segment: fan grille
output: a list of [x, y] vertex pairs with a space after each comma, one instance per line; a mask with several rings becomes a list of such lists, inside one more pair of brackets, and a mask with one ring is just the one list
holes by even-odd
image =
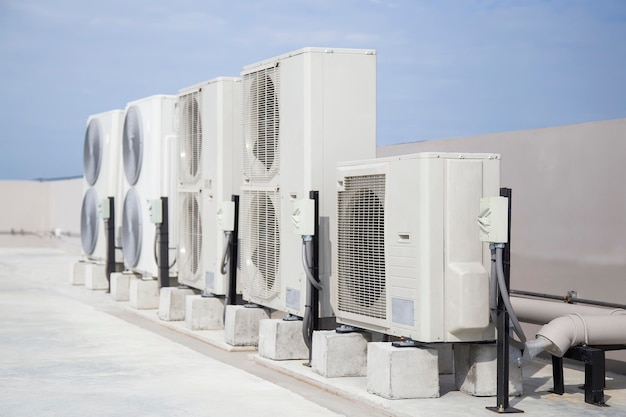
[[83, 157], [84, 174], [87, 182], [90, 186], [94, 185], [98, 178], [102, 162], [103, 143], [102, 142], [102, 131], [100, 121], [94, 117], [88, 124], [85, 134]]
[[179, 273], [182, 279], [190, 281], [197, 281], [202, 275], [202, 231], [201, 208], [198, 199], [198, 193], [184, 192], [179, 194], [180, 202], [181, 200], [180, 215], [180, 227], [181, 239], [179, 251], [179, 258], [180, 266]]
[[380, 319], [386, 319], [386, 288], [384, 242], [384, 224], [385, 174], [348, 177], [344, 179], [345, 191], [338, 192], [338, 310]]
[[98, 227], [98, 196], [96, 190], [93, 188], [89, 188], [84, 196], [81, 209], [81, 241], [83, 252], [88, 255], [92, 255], [95, 249], [98, 237], [99, 228]]
[[125, 176], [130, 185], [135, 185], [138, 181], [142, 166], [143, 150], [142, 124], [140, 111], [135, 105], [128, 109], [125, 117], [123, 133], [123, 160]]
[[136, 266], [140, 257], [142, 243], [143, 223], [141, 208], [141, 202], [138, 193], [135, 188], [131, 188], [126, 195], [124, 201], [122, 217], [122, 228], [121, 233], [122, 249], [125, 266], [131, 268]]
[[181, 97], [181, 100], [178, 135], [180, 157], [179, 172], [179, 178], [182, 184], [193, 184], [197, 182], [201, 175], [202, 131], [202, 125], [198, 101], [199, 96], [198, 92], [194, 92]]
[[275, 176], [279, 169], [279, 131], [280, 123], [279, 98], [280, 72], [278, 66], [248, 74], [243, 76], [244, 100], [243, 113], [244, 128], [243, 167], [245, 176], [251, 179], [262, 180], [268, 180]]
[[242, 226], [242, 259], [243, 285], [249, 294], [252, 300], [268, 300], [277, 296], [280, 291], [279, 256], [280, 256], [279, 201], [277, 192], [244, 190], [242, 197], [242, 216], [244, 220]]

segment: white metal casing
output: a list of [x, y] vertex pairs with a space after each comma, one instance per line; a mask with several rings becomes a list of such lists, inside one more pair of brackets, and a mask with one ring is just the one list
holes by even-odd
[[[306, 295], [306, 279], [301, 260], [302, 237], [294, 232], [291, 217], [297, 200], [308, 198], [311, 190], [319, 191], [320, 233], [320, 278], [324, 288], [320, 294], [320, 312], [322, 317], [332, 316], [329, 297], [331, 261], [331, 239], [336, 209], [335, 186], [335, 168], [338, 161], [375, 157], [376, 136], [376, 55], [374, 50], [306, 48], [245, 67], [242, 73], [244, 88], [244, 139], [243, 178], [240, 222], [240, 269], [243, 299], [302, 317]], [[266, 96], [267, 92], [275, 94], [275, 107], [268, 106], [274, 99]], [[260, 110], [253, 106], [268, 107]]]
[[[184, 100], [188, 97], [196, 97], [199, 118], [197, 122], [201, 129], [201, 147], [199, 153], [200, 164], [196, 181], [183, 181], [179, 172], [179, 181], [180, 239], [179, 258], [182, 262], [179, 268], [179, 282], [204, 291], [218, 295], [225, 295], [228, 291], [228, 275], [221, 274], [221, 264], [225, 246], [225, 236], [219, 224], [218, 211], [224, 201], [231, 200], [232, 194], [238, 194], [238, 189], [241, 182], [241, 79], [233, 77], [220, 77], [180, 90], [179, 95], [179, 141], [184, 138], [180, 137]], [[201, 228], [200, 235], [195, 242], [190, 241], [189, 230], [184, 230], [185, 203], [185, 199], [196, 198]], [[181, 152], [180, 161], [184, 159]]]
[[[99, 159], [99, 166], [96, 170], [93, 185], [89, 184], [87, 172], [83, 177], [83, 211], [88, 205], [86, 201], [88, 191], [95, 194], [95, 200], [98, 204], [109, 197], [114, 197], [116, 247], [120, 247], [119, 234], [121, 228], [123, 196], [122, 186], [123, 178], [121, 148], [124, 110], [112, 110], [90, 116], [87, 121], [87, 129], [97, 129], [100, 144], [98, 150], [91, 149], [85, 140], [84, 156], [85, 170], [89, 169], [85, 166], [94, 162], [95, 157]], [[90, 261], [99, 263], [106, 261], [106, 233], [103, 219], [96, 204], [94, 214], [88, 216], [91, 220], [83, 219], [87, 213], [81, 213], [81, 234], [85, 233], [84, 228], [94, 228], [96, 233], [96, 241], [92, 252], [88, 253], [83, 246], [82, 253]], [[121, 252], [116, 251], [116, 259], [120, 262], [122, 261]], [[90, 222], [95, 220], [97, 225], [82, 224], [86, 221]], [[95, 156], [98, 151], [101, 156]]]
[[[124, 163], [124, 199], [122, 233], [122, 244], [125, 268], [141, 275], [154, 278], [158, 276], [158, 266], [155, 259], [156, 225], [151, 220], [149, 208], [152, 200], [159, 200], [163, 197], [168, 197], [168, 213], [169, 263], [174, 265], [170, 270], [170, 276], [176, 276], [176, 265], [175, 260], [178, 234], [177, 230], [178, 224], [175, 207], [177, 207], [176, 182], [176, 138], [174, 126], [176, 96], [168, 95], [155, 95], [127, 103], [123, 131], [126, 131], [130, 112], [138, 115], [140, 135], [131, 140], [140, 142], [142, 149], [138, 162], [137, 178], [134, 185], [129, 177], [127, 154], [123, 151]], [[129, 215], [126, 204], [131, 190], [138, 195], [140, 224], [131, 226], [140, 228], [139, 252], [136, 263], [129, 262], [127, 248], [124, 241], [125, 229], [130, 227], [127, 220]], [[124, 134], [123, 145], [128, 146], [126, 134]]]
[[445, 342], [494, 340], [494, 327], [490, 324], [488, 298], [490, 259], [488, 247], [479, 240], [477, 221], [481, 197], [499, 195], [500, 161], [498, 154], [421, 153], [390, 158], [339, 164], [337, 170], [338, 204], [338, 234], [334, 248], [332, 300], [338, 322], [387, 334], [405, 337], [424, 342]]

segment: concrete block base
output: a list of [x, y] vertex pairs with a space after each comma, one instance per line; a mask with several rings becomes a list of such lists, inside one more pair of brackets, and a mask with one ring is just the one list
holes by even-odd
[[156, 280], [145, 280], [135, 277], [131, 277], [129, 287], [129, 305], [135, 309], [157, 309], [159, 306], [159, 282]]
[[[455, 344], [454, 349], [455, 375], [455, 382], [457, 389], [473, 396], [497, 396], [497, 352], [495, 344]], [[509, 394], [513, 396], [521, 396], [523, 391], [522, 382], [522, 369], [510, 363], [509, 370]]]
[[438, 350], [431, 348], [416, 348], [412, 347], [402, 348], [393, 347], [391, 343], [368, 343], [367, 366], [367, 391], [388, 399], [433, 398], [439, 397]]
[[439, 374], [441, 375], [454, 374], [454, 357], [453, 344], [449, 343], [438, 343], [428, 345], [428, 347], [437, 349], [438, 353], [438, 360]]
[[85, 270], [85, 287], [92, 290], [109, 290], [109, 284], [108, 280], [106, 276], [106, 264], [99, 264], [87, 263]]
[[215, 297], [204, 297], [193, 294], [185, 296], [185, 307], [184, 318], [186, 326], [192, 330], [218, 330], [224, 328], [224, 299]]
[[260, 321], [264, 319], [270, 319], [269, 314], [265, 308], [249, 308], [239, 305], [236, 306], [230, 305], [226, 307], [226, 317], [224, 326], [225, 336], [225, 342], [233, 346], [257, 346], [259, 341], [259, 335]]
[[127, 273], [115, 272], [111, 274], [110, 289], [110, 294], [114, 301], [129, 301], [130, 293], [130, 282], [131, 278], [136, 278], [135, 274]]
[[70, 279], [70, 285], [85, 285], [86, 265], [88, 263], [79, 261], [72, 264]]
[[287, 360], [308, 359], [309, 355], [309, 351], [304, 341], [302, 333], [302, 328], [303, 322], [299, 320], [295, 321], [285, 321], [281, 319], [262, 319], [259, 324], [259, 331], [258, 352], [261, 357], [276, 360]]
[[328, 378], [340, 377], [363, 376], [367, 376], [367, 349], [368, 341], [364, 335], [360, 333], [348, 333], [342, 334], [338, 333], [334, 331], [315, 331], [313, 335], [311, 366], [313, 372]]
[[186, 305], [186, 297], [195, 294], [193, 289], [173, 287], [160, 288], [159, 306], [158, 317], [164, 321], [181, 321], [185, 319]]

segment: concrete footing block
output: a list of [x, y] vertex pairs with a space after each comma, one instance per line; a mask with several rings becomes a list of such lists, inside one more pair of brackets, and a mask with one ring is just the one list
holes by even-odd
[[166, 321], [181, 321], [185, 319], [186, 307], [186, 297], [195, 294], [193, 290], [188, 288], [168, 287], [160, 288], [159, 306], [158, 315], [161, 320]]
[[128, 273], [115, 272], [111, 274], [110, 289], [110, 295], [114, 301], [129, 301], [130, 293], [130, 279], [136, 277], [134, 274]]
[[438, 350], [433, 348], [417, 348], [411, 347], [399, 348], [393, 347], [391, 343], [380, 342], [368, 344], [367, 365], [367, 391], [385, 398], [390, 399], [433, 398], [439, 397]]
[[[497, 350], [495, 344], [455, 344], [454, 349], [455, 375], [455, 382], [457, 389], [473, 396], [493, 396], [497, 395]], [[512, 396], [518, 396], [522, 395], [523, 387], [522, 369], [511, 363], [509, 369], [509, 394]]]
[[109, 290], [109, 283], [106, 274], [106, 265], [104, 264], [87, 263], [85, 270], [85, 287], [92, 290]]
[[302, 333], [302, 328], [303, 322], [299, 320], [295, 321], [287, 321], [280, 319], [261, 319], [259, 325], [259, 331], [258, 352], [261, 357], [276, 360], [289, 360], [308, 359], [309, 355], [309, 351], [304, 341]]
[[70, 279], [70, 285], [85, 285], [86, 267], [87, 263], [82, 261], [78, 261], [72, 264]]
[[192, 294], [185, 297], [185, 307], [184, 318], [186, 326], [192, 330], [218, 330], [224, 328], [224, 299], [215, 297], [204, 297], [200, 295]]
[[439, 374], [441, 375], [454, 374], [454, 357], [453, 344], [449, 343], [438, 343], [428, 345], [428, 347], [437, 349], [438, 353], [438, 360]]
[[236, 306], [230, 305], [226, 307], [226, 317], [224, 326], [225, 336], [225, 342], [233, 346], [258, 346], [259, 334], [260, 321], [264, 319], [270, 319], [269, 314], [265, 308], [248, 308], [240, 305]]
[[314, 331], [313, 336], [311, 365], [312, 371], [327, 378], [342, 377], [363, 376], [367, 376], [367, 349], [368, 341], [365, 335], [361, 333], [338, 333], [334, 331]]
[[157, 309], [159, 306], [159, 282], [156, 280], [144, 280], [140, 278], [133, 277], [130, 279], [129, 290], [129, 305], [135, 309]]

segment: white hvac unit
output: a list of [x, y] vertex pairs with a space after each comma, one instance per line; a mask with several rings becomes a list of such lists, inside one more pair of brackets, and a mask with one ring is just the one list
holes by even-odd
[[306, 293], [306, 276], [301, 262], [302, 242], [291, 223], [291, 216], [298, 201], [307, 198], [311, 190], [318, 191], [320, 200], [320, 277], [324, 288], [319, 296], [321, 317], [332, 316], [329, 297], [331, 230], [336, 209], [334, 168], [339, 161], [375, 157], [376, 136], [376, 54], [371, 50], [307, 48], [245, 67], [242, 73], [243, 85], [243, 182], [240, 201], [239, 262], [243, 298], [248, 301], [299, 316], [303, 316]]
[[[127, 104], [123, 130], [123, 163], [125, 176], [122, 230], [121, 237], [125, 268], [142, 275], [154, 277], [158, 276], [157, 251], [158, 246], [155, 221], [160, 214], [161, 197], [168, 197], [170, 263], [175, 263], [177, 237], [176, 204], [176, 177], [174, 168], [176, 164], [176, 137], [174, 129], [174, 108], [177, 96], [156, 95]], [[170, 268], [170, 275], [175, 275], [175, 268]]]
[[221, 77], [179, 91], [178, 108], [178, 134], [179, 156], [178, 182], [179, 204], [179, 228], [178, 279], [180, 283], [218, 295], [225, 295], [228, 291], [228, 275], [221, 273], [222, 256], [225, 248], [224, 233], [218, 225], [217, 212], [222, 202], [231, 198], [241, 183], [241, 79]]
[[99, 206], [104, 203], [108, 205], [107, 197], [114, 197], [115, 209], [115, 221], [116, 247], [120, 246], [118, 241], [121, 222], [121, 210], [123, 198], [122, 185], [121, 151], [123, 110], [113, 110], [88, 117], [83, 156], [84, 174], [84, 192], [81, 213], [81, 239], [83, 255], [89, 260], [95, 262], [104, 262], [106, 258], [106, 232], [104, 228], [104, 222], [99, 210]]
[[382, 333], [409, 338], [423, 342], [445, 342], [494, 340], [494, 330], [490, 322], [488, 293], [489, 287], [490, 254], [487, 246], [480, 241], [477, 222], [481, 198], [499, 195], [500, 159], [498, 154], [421, 153], [390, 158], [339, 164], [337, 171], [338, 224], [333, 273], [332, 300], [338, 322]]

